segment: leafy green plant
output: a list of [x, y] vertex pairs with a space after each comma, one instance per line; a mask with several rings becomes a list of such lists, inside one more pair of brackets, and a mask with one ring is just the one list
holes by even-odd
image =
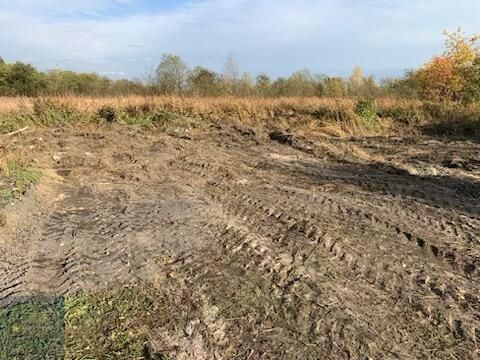
[[4, 202], [8, 202], [9, 200], [13, 199], [15, 195], [13, 191], [8, 189], [6, 190], [0, 190], [0, 203]]
[[363, 99], [356, 102], [354, 113], [360, 117], [365, 125], [369, 128], [374, 128], [377, 124], [377, 120], [378, 120], [376, 107], [374, 101], [367, 99]]

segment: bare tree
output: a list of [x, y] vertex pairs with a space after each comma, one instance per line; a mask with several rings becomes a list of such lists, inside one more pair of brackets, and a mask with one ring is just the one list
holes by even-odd
[[240, 75], [238, 66], [234, 58], [233, 54], [229, 54], [225, 63], [223, 75], [225, 86], [229, 94], [231, 95], [235, 94], [235, 87]]

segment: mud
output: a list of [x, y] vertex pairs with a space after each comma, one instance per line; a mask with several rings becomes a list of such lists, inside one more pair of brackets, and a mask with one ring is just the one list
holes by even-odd
[[33, 149], [29, 156], [46, 175], [27, 202], [4, 209], [9, 215], [1, 229], [0, 276], [0, 300], [3, 307], [36, 295], [60, 296], [83, 290], [89, 291], [147, 282], [160, 288], [172, 278], [180, 284], [178, 290], [195, 303], [195, 311], [187, 323], [176, 324], [174, 334], [170, 328], [151, 329], [152, 352], [170, 348], [170, 358], [315, 359], [350, 359], [479, 358], [480, 330], [480, 144], [442, 141], [426, 138], [309, 138], [278, 132], [218, 125], [198, 129], [187, 134], [169, 134], [115, 127], [108, 128], [38, 130], [21, 136], [11, 150]]

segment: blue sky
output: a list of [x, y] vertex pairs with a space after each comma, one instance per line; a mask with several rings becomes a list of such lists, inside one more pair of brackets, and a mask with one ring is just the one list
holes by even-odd
[[468, 33], [480, 32], [480, 0], [210, 0], [166, 0], [162, 1], [134, 0], [5, 0], [0, 3], [0, 55], [8, 61], [22, 60], [32, 63], [43, 70], [58, 68], [97, 72], [114, 77], [142, 77], [156, 65], [164, 52], [179, 54], [190, 66], [201, 65], [221, 71], [228, 55], [233, 54], [241, 70], [255, 73], [266, 72], [274, 76], [285, 75], [299, 69], [309, 68], [312, 72], [346, 76], [356, 64], [361, 66], [366, 72], [380, 77], [401, 74], [403, 70], [417, 66], [435, 54], [441, 53], [443, 45], [442, 30], [454, 30], [460, 26]]

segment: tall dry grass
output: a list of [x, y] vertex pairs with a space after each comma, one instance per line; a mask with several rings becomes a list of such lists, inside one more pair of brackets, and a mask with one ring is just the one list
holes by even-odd
[[[158, 96], [147, 97], [139, 96], [103, 97], [62, 96], [60, 97], [44, 97], [39, 99], [48, 100], [60, 105], [72, 107], [80, 111], [95, 112], [100, 108], [108, 106], [116, 109], [120, 109], [128, 107], [149, 105], [153, 108], [169, 108], [173, 110], [205, 113], [221, 109], [226, 110], [236, 110], [241, 109], [253, 113], [278, 109], [305, 110], [314, 110], [318, 108], [327, 106], [332, 107], [341, 106], [353, 108], [355, 100], [347, 98], [292, 97], [276, 98], [248, 97], [244, 98], [234, 97], [192, 97]], [[0, 97], [0, 115], [26, 109], [33, 109], [34, 102], [40, 98], [10, 97]], [[412, 106], [420, 106], [421, 101], [401, 100], [390, 98], [376, 100], [379, 107]]]
[[26, 98], [17, 97], [11, 98], [6, 97], [0, 98], [0, 130], [4, 132], [26, 125], [45, 125], [72, 122], [88, 122], [98, 119], [99, 110], [107, 108], [118, 115], [120, 119], [131, 118], [141, 118], [139, 123], [150, 123], [159, 112], [169, 112], [183, 117], [215, 120], [236, 121], [248, 124], [280, 124], [292, 128], [300, 128], [306, 131], [319, 131], [332, 135], [366, 135], [389, 131], [389, 129], [403, 127], [414, 128], [433, 123], [454, 120], [466, 120], [457, 124], [471, 133], [471, 129], [479, 129], [479, 106], [468, 109], [461, 108], [456, 104], [426, 104], [419, 101], [390, 98], [376, 99], [374, 105], [377, 116], [375, 126], [371, 126], [354, 111], [358, 100], [347, 98], [291, 97], [280, 98], [240, 97], [192, 97], [158, 96], [146, 97], [140, 96], [98, 97], [62, 96], [60, 97]]

